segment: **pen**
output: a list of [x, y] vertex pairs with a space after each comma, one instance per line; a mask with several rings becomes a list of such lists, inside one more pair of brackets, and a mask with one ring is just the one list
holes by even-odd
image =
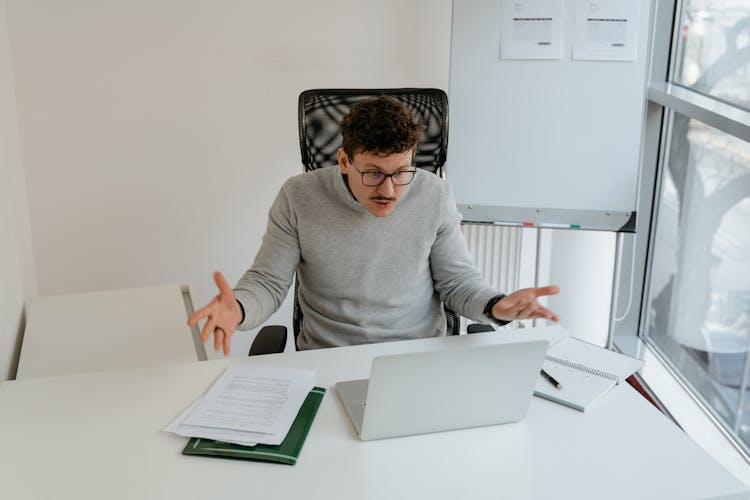
[[540, 374], [557, 389], [562, 389], [562, 387], [558, 381], [549, 374], [543, 369], [540, 369]]

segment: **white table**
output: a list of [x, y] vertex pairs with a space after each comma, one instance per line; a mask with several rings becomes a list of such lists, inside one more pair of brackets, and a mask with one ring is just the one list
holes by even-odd
[[17, 379], [51, 376], [206, 359], [202, 344], [197, 341], [197, 329], [192, 330], [185, 324], [193, 307], [188, 288], [177, 285], [158, 286], [36, 297], [31, 302], [24, 334], [17, 375]]
[[[280, 499], [529, 499], [686, 500], [711, 498], [748, 499], [747, 489], [626, 384], [617, 387], [586, 414], [534, 397], [525, 420], [518, 423], [368, 442], [358, 441], [332, 386], [337, 380], [367, 377], [372, 357], [379, 354], [484, 345], [545, 336], [545, 329], [503, 332], [203, 362], [7, 382], [0, 384], [0, 491], [6, 499], [144, 499], [242, 499], [253, 498]], [[328, 388], [297, 465], [291, 466], [180, 455], [187, 440], [159, 431], [185, 407], [205, 391], [230, 362], [309, 368], [317, 371], [317, 384]]]

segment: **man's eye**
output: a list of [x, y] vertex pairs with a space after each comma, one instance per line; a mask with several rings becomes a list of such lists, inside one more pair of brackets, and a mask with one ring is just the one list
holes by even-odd
[[378, 172], [366, 172], [365, 175], [374, 180], [376, 179], [380, 179], [381, 178], [383, 174]]

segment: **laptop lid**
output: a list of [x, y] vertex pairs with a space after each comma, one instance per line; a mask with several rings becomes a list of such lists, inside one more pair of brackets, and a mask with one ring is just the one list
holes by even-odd
[[336, 390], [362, 440], [386, 438], [513, 422], [520, 420], [525, 416], [549, 343], [544, 339], [462, 349], [454, 349], [383, 356], [374, 358], [369, 380], [338, 382]]

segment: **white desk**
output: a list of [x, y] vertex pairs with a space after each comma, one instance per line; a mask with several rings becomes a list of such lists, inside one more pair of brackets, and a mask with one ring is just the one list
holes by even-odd
[[[3, 497], [18, 499], [58, 498], [93, 499], [177, 498], [182, 499], [408, 499], [593, 499], [686, 500], [711, 498], [748, 499], [746, 489], [668, 420], [627, 385], [619, 386], [585, 414], [533, 397], [527, 417], [520, 423], [369, 442], [358, 441], [332, 387], [337, 380], [366, 377], [373, 355], [494, 343], [542, 335], [534, 333], [493, 333], [264, 356], [6, 382], [0, 385], [0, 491]], [[328, 388], [297, 465], [291, 466], [180, 455], [187, 440], [159, 431], [209, 386], [230, 362], [309, 368], [317, 371], [317, 384]]]
[[193, 308], [188, 288], [177, 285], [169, 285], [36, 297], [31, 302], [20, 355], [17, 379], [60, 375], [206, 359], [202, 344], [197, 341], [197, 330], [192, 331], [185, 323]]

